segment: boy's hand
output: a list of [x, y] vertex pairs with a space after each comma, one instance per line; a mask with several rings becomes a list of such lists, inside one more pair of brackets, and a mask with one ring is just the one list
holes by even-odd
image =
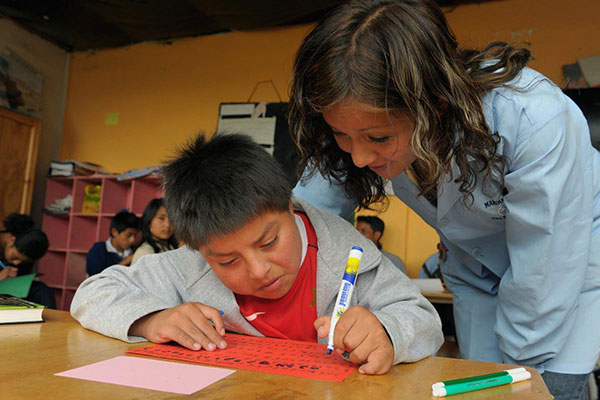
[[133, 258], [133, 253], [131, 253], [131, 254], [123, 258], [119, 263], [121, 265], [126, 265], [126, 266], [130, 265], [131, 262]]
[[0, 280], [4, 280], [16, 277], [18, 273], [18, 268], [10, 266], [7, 266], [7, 267], [0, 270]]
[[194, 302], [182, 304], [178, 306], [146, 315], [133, 323], [129, 331], [129, 335], [142, 336], [154, 343], [164, 343], [172, 340], [191, 350], [199, 350], [203, 348], [210, 351], [228, 346], [222, 337], [225, 333], [224, 323], [219, 310], [201, 303]]
[[[359, 372], [363, 374], [386, 374], [393, 364], [394, 354], [393, 346], [385, 330], [375, 315], [363, 307], [359, 306], [353, 306], [346, 310], [336, 325], [334, 333], [334, 343], [337, 353], [341, 354], [345, 351], [350, 352], [350, 361], [357, 364], [365, 363], [359, 367]], [[316, 319], [314, 325], [317, 330], [319, 338], [327, 337], [329, 333], [331, 316], [324, 316]]]

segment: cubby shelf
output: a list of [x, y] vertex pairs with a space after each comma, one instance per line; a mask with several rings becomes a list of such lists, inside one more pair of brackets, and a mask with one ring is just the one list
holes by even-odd
[[[160, 179], [153, 177], [146, 177], [132, 180], [120, 181], [113, 175], [96, 175], [92, 176], [81, 176], [48, 178], [45, 200], [45, 207], [70, 194], [73, 198], [73, 205], [68, 214], [44, 214], [42, 228], [48, 236], [50, 243], [50, 250], [39, 262], [38, 271], [41, 275], [40, 279], [54, 290], [58, 309], [69, 310], [72, 299], [78, 286], [86, 277], [85, 267], [87, 252], [95, 242], [106, 240], [109, 236], [110, 218], [119, 211], [126, 209], [140, 216], [149, 201], [162, 195], [162, 187]], [[91, 214], [81, 212], [85, 195], [84, 190], [87, 184], [102, 185], [99, 213]]]

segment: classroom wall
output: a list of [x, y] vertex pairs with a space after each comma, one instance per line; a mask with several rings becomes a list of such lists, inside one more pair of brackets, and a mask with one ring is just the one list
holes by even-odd
[[[177, 144], [182, 142], [201, 129], [212, 133], [216, 128], [220, 102], [246, 102], [258, 82], [272, 80], [282, 99], [287, 100], [287, 86], [295, 51], [310, 27], [305, 25], [288, 28], [207, 36], [175, 41], [170, 44], [146, 43], [113, 50], [73, 54], [72, 58], [61, 157], [100, 163], [110, 170], [119, 172], [129, 169], [159, 164]], [[259, 85], [251, 100], [280, 101], [271, 83]], [[105, 119], [107, 113], [119, 113], [118, 125], [107, 125]]]
[[[145, 43], [117, 49], [73, 54], [71, 58], [66, 109], [60, 158], [97, 162], [116, 172], [129, 169], [159, 164], [175, 146], [200, 129], [212, 132], [216, 127], [219, 103], [245, 101], [258, 81], [273, 80], [282, 97], [287, 100], [287, 85], [295, 51], [311, 26], [303, 26], [224, 34], [174, 41], [170, 43]], [[600, 54], [600, 24], [596, 21], [600, 11], [600, 2], [588, 0], [505, 0], [459, 6], [445, 11], [461, 45], [465, 47], [480, 47], [491, 41], [529, 41], [536, 58], [531, 66], [542, 72], [559, 85], [563, 84], [561, 65], [576, 62], [576, 58]], [[383, 216], [388, 226], [384, 238], [385, 249], [397, 253], [404, 258], [411, 275], [415, 276], [426, 257], [435, 251], [436, 234], [395, 198], [390, 208]], [[277, 101], [278, 97], [270, 85], [261, 85], [251, 100]], [[118, 124], [114, 125], [114, 113], [118, 113]]]
[[[31, 212], [33, 218], [41, 225], [41, 210], [43, 206], [46, 183], [46, 177], [51, 160], [58, 158], [61, 144], [61, 134], [65, 109], [66, 89], [69, 61], [69, 54], [54, 44], [33, 34], [7, 19], [0, 17], [0, 48], [9, 47], [44, 75], [45, 79], [42, 95], [42, 122]], [[9, 156], [3, 153], [2, 157]]]

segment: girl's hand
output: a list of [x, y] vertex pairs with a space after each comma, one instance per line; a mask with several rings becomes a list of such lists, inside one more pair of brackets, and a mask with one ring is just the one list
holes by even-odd
[[210, 351], [228, 346], [222, 336], [225, 335], [224, 323], [219, 310], [201, 303], [194, 302], [182, 304], [178, 306], [146, 315], [132, 324], [129, 331], [129, 335], [142, 336], [154, 343], [164, 343], [172, 340], [191, 350], [199, 350], [203, 348]]
[[[393, 364], [394, 354], [393, 346], [385, 330], [375, 315], [363, 307], [359, 306], [353, 306], [346, 310], [336, 325], [334, 333], [334, 345], [337, 353], [350, 352], [350, 361], [357, 364], [362, 364], [359, 369], [360, 374], [386, 374]], [[331, 317], [326, 316], [316, 319], [314, 325], [320, 338], [327, 337], [329, 333]]]

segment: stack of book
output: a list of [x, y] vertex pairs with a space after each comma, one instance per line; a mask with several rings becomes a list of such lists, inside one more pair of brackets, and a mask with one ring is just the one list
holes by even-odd
[[43, 322], [42, 313], [44, 306], [19, 298], [5, 294], [0, 294], [0, 324], [13, 323], [36, 322]]
[[101, 166], [97, 164], [87, 162], [83, 162], [71, 160], [64, 161], [53, 161], [51, 162], [48, 175], [51, 176], [64, 176], [83, 175], [85, 176], [97, 174], [108, 174], [108, 172]]

